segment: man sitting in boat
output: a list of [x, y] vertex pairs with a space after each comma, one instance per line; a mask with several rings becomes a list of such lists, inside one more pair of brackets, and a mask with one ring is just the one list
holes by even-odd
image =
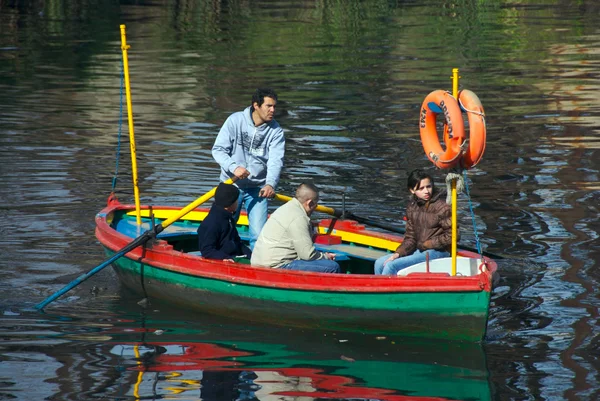
[[230, 184], [220, 183], [215, 191], [214, 202], [208, 214], [198, 229], [199, 250], [204, 258], [230, 261], [234, 261], [234, 257], [239, 256], [251, 257], [251, 252], [249, 248], [243, 244], [239, 236], [234, 218], [234, 214], [238, 205], [239, 189], [235, 186]]
[[340, 265], [334, 261], [335, 257], [334, 253], [316, 251], [312, 238], [312, 229], [310, 217], [320, 201], [317, 187], [309, 183], [303, 183], [297, 189], [294, 198], [271, 214], [259, 236], [252, 254], [251, 264], [267, 267], [328, 273], [340, 273]]
[[451, 207], [445, 202], [445, 192], [436, 191], [432, 176], [417, 168], [410, 173], [407, 182], [407, 188], [411, 194], [406, 211], [406, 229], [403, 241], [393, 254], [383, 256], [376, 260], [374, 268], [375, 274], [382, 275], [395, 275], [401, 270], [410, 266], [426, 261], [450, 256], [450, 249], [452, 242], [452, 234]]

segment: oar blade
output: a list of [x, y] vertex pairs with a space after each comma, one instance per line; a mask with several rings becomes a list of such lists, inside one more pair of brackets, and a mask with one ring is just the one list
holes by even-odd
[[[114, 261], [126, 254], [135, 248], [143, 244], [170, 225], [212, 197], [216, 191], [215, 187], [179, 211], [177, 215], [172, 217], [142, 234], [122, 249], [96, 267], [81, 275], [61, 289], [50, 296], [35, 306], [35, 309], [41, 310], [46, 306], [87, 279], [103, 269]], [[237, 178], [235, 177], [224, 182], [231, 185]]]
[[104, 261], [99, 265], [87, 272], [81, 275], [61, 289], [35, 306], [35, 309], [41, 310], [46, 306], [78, 285], [109, 265], [116, 260], [132, 250], [145, 243], [151, 238], [152, 238], [154, 234], [152, 230], [148, 230], [114, 255]]

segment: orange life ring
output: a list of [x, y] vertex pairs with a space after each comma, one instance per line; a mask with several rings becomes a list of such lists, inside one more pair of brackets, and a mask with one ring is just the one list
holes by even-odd
[[463, 89], [458, 94], [458, 102], [461, 107], [468, 114], [469, 132], [469, 139], [468, 147], [462, 158], [462, 167], [468, 169], [478, 164], [482, 158], [486, 145], [486, 132], [485, 113], [481, 101], [475, 93], [469, 90]]
[[[462, 152], [461, 146], [465, 140], [464, 123], [462, 116], [461, 110], [457, 101], [451, 94], [443, 90], [436, 90], [427, 95], [422, 105], [420, 116], [420, 131], [421, 141], [426, 155], [430, 161], [439, 168], [444, 169], [452, 168], [458, 164], [461, 158]], [[445, 120], [445, 124], [443, 136], [446, 149], [442, 148], [436, 126], [436, 119], [438, 114], [443, 114]]]

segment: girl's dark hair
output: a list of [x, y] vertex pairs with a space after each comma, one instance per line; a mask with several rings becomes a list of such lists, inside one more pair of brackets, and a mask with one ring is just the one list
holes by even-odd
[[414, 189], [424, 179], [430, 179], [432, 187], [432, 191], [435, 190], [433, 178], [429, 174], [424, 171], [420, 169], [415, 169], [409, 173], [407, 181], [407, 188], [409, 191]]

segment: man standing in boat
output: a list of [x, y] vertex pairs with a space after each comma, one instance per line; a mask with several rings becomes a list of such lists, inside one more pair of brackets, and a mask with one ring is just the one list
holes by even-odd
[[285, 139], [283, 130], [274, 119], [274, 115], [277, 102], [277, 94], [270, 88], [256, 90], [253, 96], [251, 105], [244, 110], [233, 114], [226, 120], [219, 133], [212, 149], [212, 154], [215, 160], [221, 167], [221, 182], [233, 177], [238, 177], [236, 185], [240, 190], [238, 207], [234, 217], [237, 222], [243, 205], [248, 214], [250, 237], [250, 248], [253, 249], [259, 235], [267, 220], [268, 213], [267, 200], [275, 195], [275, 189], [279, 181], [285, 149]]
[[313, 184], [303, 183], [296, 190], [295, 197], [275, 211], [268, 220], [261, 232], [252, 254], [251, 263], [255, 265], [292, 270], [298, 270], [328, 273], [340, 273], [340, 265], [334, 261], [335, 254], [316, 250], [312, 238], [312, 226], [310, 220], [310, 216], [317, 206], [319, 201], [318, 189]]

